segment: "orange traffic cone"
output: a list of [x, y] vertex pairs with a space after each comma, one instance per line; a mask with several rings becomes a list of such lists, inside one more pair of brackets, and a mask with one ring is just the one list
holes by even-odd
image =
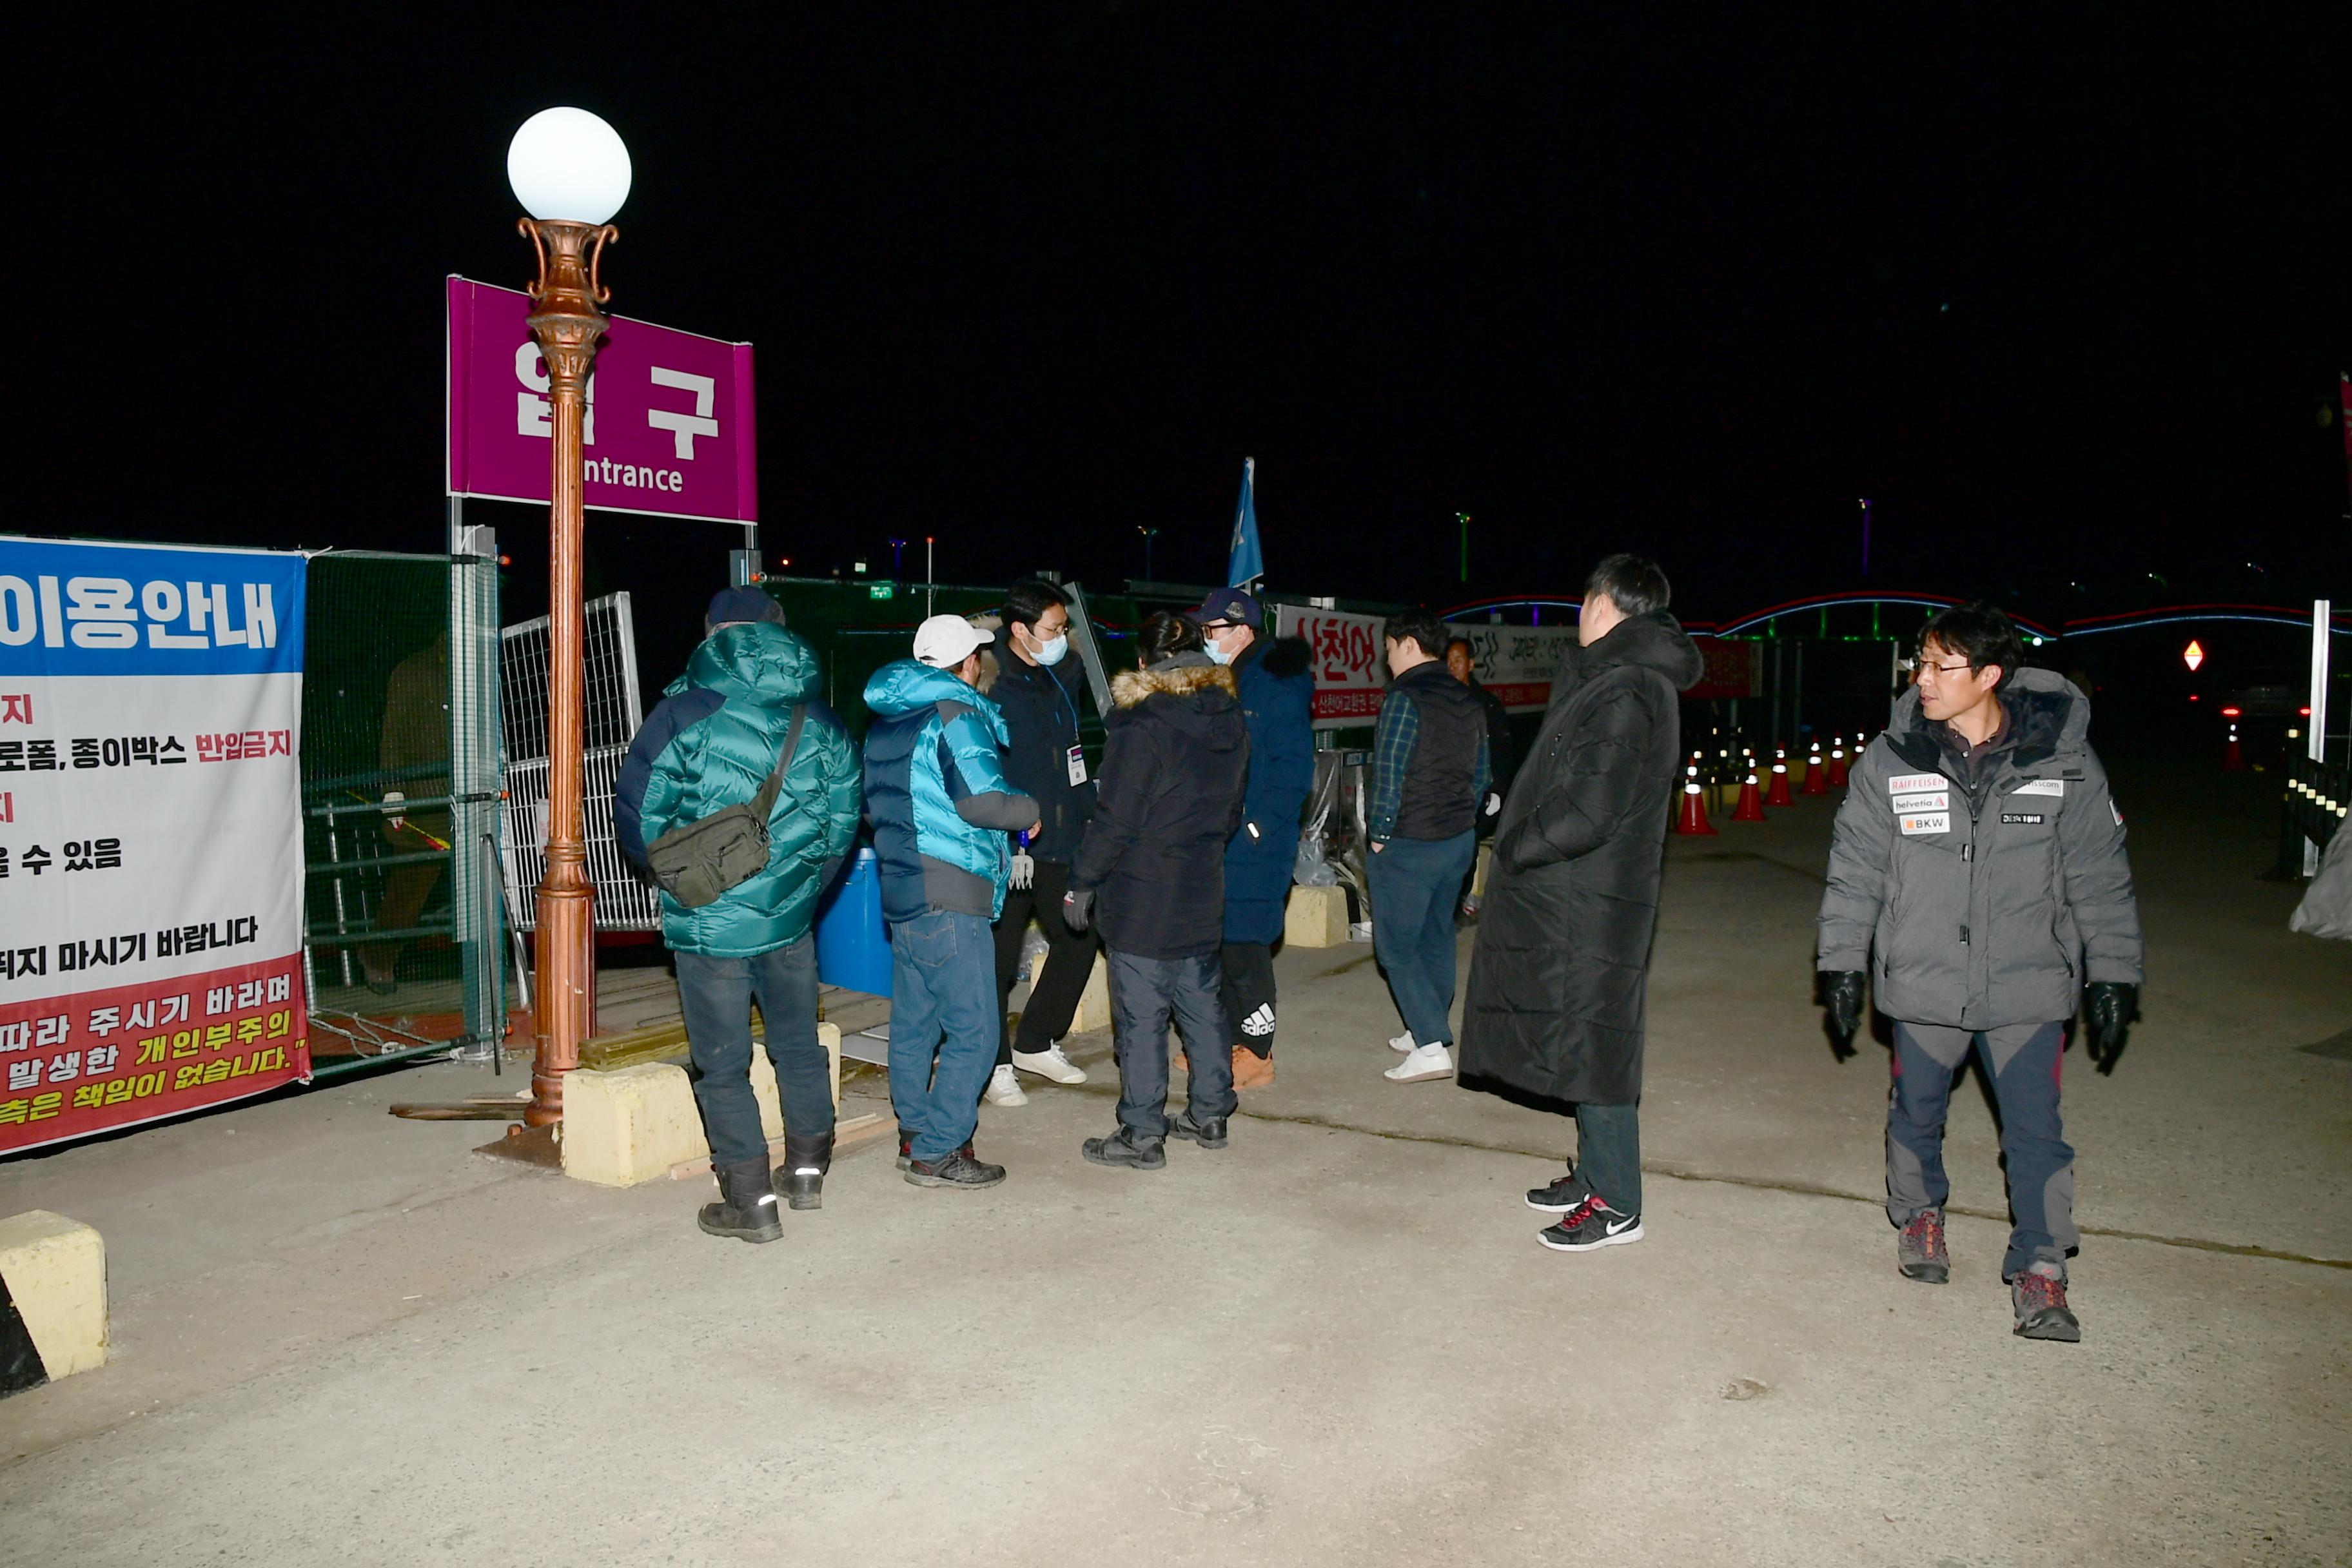
[[1757, 775], [1752, 767], [1747, 773], [1731, 820], [1741, 822], [1759, 822], [1767, 820]]
[[2247, 767], [2243, 755], [2236, 722], [2231, 721], [2222, 764], [2224, 771], [2245, 771]]
[[1767, 806], [1777, 807], [1792, 806], [1795, 803], [1790, 790], [1785, 748], [1776, 748], [1776, 759], [1771, 768], [1772, 779], [1764, 803]]
[[1842, 789], [1847, 787], [1847, 766], [1843, 736], [1834, 738], [1829, 763], [1828, 784], [1830, 788]]
[[1686, 777], [1679, 816], [1674, 830], [1676, 835], [1700, 836], [1716, 836], [1718, 832], [1709, 823], [1702, 796], [1698, 767], [1696, 761], [1686, 770]]
[[1806, 777], [1801, 792], [1809, 797], [1826, 795], [1827, 778], [1824, 762], [1822, 756], [1820, 742], [1812, 742], [1811, 753], [1807, 761]]

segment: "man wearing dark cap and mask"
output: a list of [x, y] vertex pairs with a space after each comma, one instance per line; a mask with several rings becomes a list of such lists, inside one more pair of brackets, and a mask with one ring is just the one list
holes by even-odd
[[1247, 592], [1229, 588], [1212, 595], [1191, 616], [1200, 624], [1209, 658], [1234, 669], [1249, 742], [1244, 820], [1226, 847], [1224, 921], [1221, 954], [1222, 1000], [1233, 1030], [1232, 1062], [1235, 1088], [1245, 1091], [1273, 1085], [1276, 999], [1272, 945], [1283, 935], [1287, 893], [1293, 879], [1304, 803], [1314, 784], [1311, 653], [1303, 640], [1272, 638], [1260, 602]]

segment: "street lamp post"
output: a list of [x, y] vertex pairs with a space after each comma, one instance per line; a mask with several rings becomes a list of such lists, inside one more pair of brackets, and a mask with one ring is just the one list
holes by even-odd
[[580, 1044], [594, 1028], [593, 888], [586, 874], [583, 809], [584, 610], [583, 596], [583, 434], [587, 379], [606, 320], [599, 308], [610, 296], [598, 277], [601, 250], [618, 237], [608, 221], [628, 194], [631, 170], [625, 148], [609, 124], [583, 110], [558, 107], [535, 115], [516, 133], [507, 157], [510, 184], [528, 214], [518, 228], [531, 239], [540, 265], [528, 323], [548, 369], [552, 441], [550, 526], [550, 667], [548, 693], [549, 816], [545, 873], [537, 891], [537, 981], [532, 1097], [522, 1120], [533, 1128], [562, 1121], [563, 1076], [578, 1065]]

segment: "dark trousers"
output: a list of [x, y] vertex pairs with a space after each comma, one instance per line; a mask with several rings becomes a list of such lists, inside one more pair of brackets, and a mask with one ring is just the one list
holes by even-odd
[[893, 962], [888, 1068], [891, 1094], [898, 1124], [915, 1159], [928, 1163], [942, 1159], [971, 1139], [977, 1123], [979, 1101], [992, 1067], [992, 1026], [989, 1010], [992, 957], [987, 919], [981, 915], [934, 910], [916, 919], [888, 926]]
[[2074, 1152], [2063, 1139], [2059, 1109], [2061, 1068], [2065, 1032], [2062, 1023], [2021, 1024], [1973, 1033], [1963, 1028], [1897, 1021], [1895, 1026], [1887, 1132], [1887, 1213], [1901, 1226], [1924, 1208], [1943, 1206], [1950, 1192], [1941, 1151], [1952, 1083], [1972, 1049], [1980, 1052], [1994, 1086], [2013, 1225], [2001, 1275], [2008, 1280], [2037, 1261], [2055, 1264], [2063, 1275], [2066, 1255], [2079, 1247], [2080, 1235], [2073, 1220]]
[[1091, 971], [1098, 939], [1091, 928], [1086, 932], [1072, 931], [1062, 919], [1062, 901], [1067, 888], [1069, 867], [1061, 861], [1035, 860], [1032, 887], [1007, 889], [1001, 916], [994, 928], [999, 1019], [1006, 1017], [1011, 991], [1016, 982], [1021, 949], [1033, 913], [1049, 947], [1026, 1001], [1016, 1037], [1008, 1025], [1001, 1024], [997, 1065], [1010, 1065], [1013, 1048], [1034, 1053], [1047, 1049], [1067, 1033]]
[[1232, 1044], [1240, 1045], [1263, 1058], [1269, 1058], [1274, 1047], [1276, 1020], [1276, 991], [1271, 943], [1225, 942], [1221, 950], [1221, 1001], [1230, 1027], [1236, 1033]]
[[1121, 1091], [1117, 1112], [1120, 1124], [1150, 1140], [1164, 1138], [1168, 1123], [1166, 1110], [1170, 1084], [1168, 1029], [1171, 1017], [1183, 1033], [1189, 1061], [1189, 1108], [1196, 1121], [1230, 1117], [1239, 1103], [1233, 1086], [1228, 1026], [1219, 996], [1218, 957], [1213, 953], [1168, 959], [1152, 959], [1106, 950]]
[[764, 1023], [766, 1050], [774, 1069], [785, 1127], [795, 1136], [824, 1136], [835, 1129], [830, 1060], [817, 1032], [817, 972], [813, 932], [794, 942], [752, 958], [722, 958], [681, 952], [674, 954], [689, 1051], [689, 1078], [715, 1164], [725, 1165], [766, 1158], [768, 1143], [749, 1076], [751, 1058], [751, 1007], [755, 995]]
[[1467, 829], [1451, 838], [1437, 840], [1392, 839], [1369, 858], [1368, 875], [1376, 955], [1388, 979], [1399, 1012], [1416, 1046], [1453, 1043], [1450, 1016], [1456, 984], [1455, 901], [1465, 873], [1475, 858], [1475, 830]]
[[1637, 1215], [1641, 1213], [1642, 1194], [1638, 1107], [1633, 1104], [1612, 1105], [1579, 1103], [1574, 1110], [1579, 1131], [1575, 1173], [1615, 1212]]

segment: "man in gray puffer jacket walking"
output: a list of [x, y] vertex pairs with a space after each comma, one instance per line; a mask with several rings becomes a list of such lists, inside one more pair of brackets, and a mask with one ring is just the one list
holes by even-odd
[[1996, 1091], [2014, 1226], [2001, 1275], [2011, 1285], [2015, 1332], [2027, 1338], [2079, 1341], [2081, 1329], [2066, 1300], [2066, 1258], [2081, 1241], [2073, 1219], [2073, 1152], [2063, 1140], [2058, 1105], [2066, 1027], [2084, 1005], [2094, 1064], [2112, 1071], [2142, 982], [2142, 944], [2122, 825], [2100, 763], [2086, 742], [2090, 705], [2078, 689], [2053, 672], [2024, 668], [2019, 635], [2000, 609], [1978, 603], [1939, 612], [1923, 629], [1914, 687], [1859, 763], [1838, 816], [1819, 926], [1818, 960], [1832, 1030], [1843, 1047], [1860, 1026], [1864, 971], [1874, 984], [1876, 1008], [1895, 1021], [1887, 1137], [1887, 1214], [1899, 1229], [1898, 1268], [1908, 1278], [1937, 1284], [1949, 1278], [1943, 1211], [1949, 1189], [1940, 1152], [1952, 1081], [1972, 1047], [1982, 1053]]

